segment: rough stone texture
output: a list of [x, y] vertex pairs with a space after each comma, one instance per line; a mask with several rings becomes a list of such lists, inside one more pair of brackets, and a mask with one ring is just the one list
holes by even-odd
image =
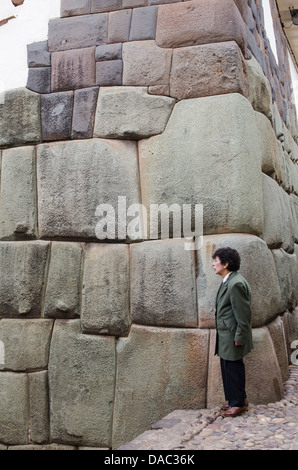
[[282, 245], [284, 237], [287, 236], [288, 230], [287, 220], [281, 206], [281, 190], [276, 181], [275, 181], [270, 177], [262, 173], [263, 185], [264, 216], [263, 232], [262, 237], [269, 247], [270, 248], [276, 248]]
[[202, 328], [215, 328], [214, 311], [214, 305], [216, 294], [220, 284], [220, 277], [215, 275], [212, 266], [212, 254], [219, 248], [229, 246], [235, 249], [239, 252], [241, 259], [240, 273], [246, 278], [250, 285], [252, 290], [252, 327], [260, 327], [272, 320], [279, 314], [283, 312], [283, 306], [277, 273], [272, 253], [268, 248], [264, 241], [254, 235], [240, 234], [228, 234], [226, 235], [218, 235], [204, 236], [204, 245], [197, 254], [198, 258], [198, 276], [197, 281], [199, 316], [199, 326]]
[[27, 61], [28, 67], [50, 67], [51, 65], [51, 55], [49, 51], [48, 50], [48, 45], [47, 41], [39, 41], [41, 42], [37, 42], [27, 45]]
[[107, 43], [118, 43], [125, 42], [129, 40], [129, 35], [131, 22], [132, 10], [124, 10], [120, 11], [116, 11], [109, 14], [108, 25], [108, 32]]
[[110, 447], [111, 428], [115, 383], [115, 338], [81, 334], [78, 320], [56, 320], [51, 345], [49, 365], [50, 414], [51, 430], [51, 440], [57, 443], [105, 447]]
[[281, 372], [283, 384], [287, 380], [288, 376], [288, 372], [289, 358], [288, 359], [286, 340], [283, 326], [283, 322], [281, 317], [277, 317], [275, 320], [267, 325], [274, 347], [275, 352], [277, 357]]
[[110, 44], [98, 46], [96, 47], [95, 56], [95, 60], [97, 61], [114, 60], [121, 59], [122, 57], [122, 45], [123, 44], [120, 43], [116, 44]]
[[128, 335], [130, 325], [129, 270], [129, 247], [125, 245], [101, 244], [89, 244], [86, 249], [84, 265], [84, 269], [82, 299], [81, 321], [83, 332], [97, 333], [118, 336]]
[[31, 441], [39, 444], [48, 442], [50, 437], [49, 420], [49, 405], [48, 382], [48, 373], [46, 370], [28, 374], [30, 395], [29, 399], [30, 409], [30, 439]]
[[39, 68], [31, 68], [28, 73], [27, 88], [37, 93], [45, 94], [51, 92], [51, 71], [50, 67], [41, 67]]
[[32, 242], [23, 242], [0, 242], [0, 318], [7, 318], [12, 317], [21, 318], [35, 318], [41, 316], [42, 300], [45, 281], [45, 272], [48, 254], [49, 242], [40, 241]]
[[216, 0], [191, 0], [186, 2], [159, 6], [156, 34], [156, 42], [159, 47], [175, 47], [190, 46], [209, 43], [211, 37], [213, 42], [236, 41], [244, 54], [246, 50], [246, 28], [240, 13], [233, 0], [223, 0], [219, 2]]
[[73, 118], [72, 123], [72, 139], [87, 138], [91, 138], [93, 134], [93, 127], [94, 123], [96, 106], [98, 93], [98, 87], [94, 87], [74, 91], [74, 98]]
[[52, 75], [51, 86], [53, 92], [71, 90], [79, 88], [91, 87], [95, 85], [95, 47], [84, 48], [66, 51], [52, 52]]
[[61, 0], [60, 11], [60, 16], [63, 17], [73, 16], [78, 15], [82, 15], [89, 14], [91, 8], [90, 4], [90, 0]]
[[71, 134], [72, 117], [73, 107], [73, 94], [72, 90], [67, 92], [50, 93], [49, 95], [41, 95], [41, 112], [42, 134], [42, 141], [61, 140], [70, 138]]
[[247, 67], [248, 76], [249, 84], [249, 99], [252, 105], [255, 110], [264, 114], [271, 120], [272, 118], [272, 96], [270, 84], [268, 80], [263, 73], [262, 68], [254, 57], [250, 58], [252, 59], [246, 61]]
[[1, 94], [0, 105], [0, 147], [12, 145], [19, 145], [38, 142], [40, 141], [40, 96], [36, 93], [30, 91], [25, 88], [19, 88], [13, 90], [7, 91]]
[[121, 9], [121, 0], [90, 0], [91, 2], [91, 13], [96, 13], [100, 12], [111, 11]]
[[228, 93], [240, 93], [247, 97], [249, 92], [248, 85], [246, 67], [242, 54], [238, 46], [235, 42], [227, 42], [223, 43], [219, 43], [173, 49], [173, 56], [170, 83], [170, 95], [180, 100], [184, 99]]
[[5, 344], [5, 364], [0, 366], [0, 370], [25, 371], [41, 369], [47, 367], [50, 342], [53, 321], [44, 319], [30, 319], [26, 320], [20, 319], [2, 319], [0, 322], [0, 340]]
[[35, 148], [31, 146], [20, 147], [4, 150], [2, 155], [1, 184], [0, 226], [0, 236], [1, 240], [14, 240], [28, 238], [36, 238], [37, 234], [36, 191], [35, 162]]
[[94, 46], [102, 44], [106, 42], [107, 30], [107, 23], [108, 15], [105, 13], [101, 14], [86, 15], [75, 17], [50, 19], [49, 23], [48, 42], [49, 50], [50, 52]]
[[257, 404], [274, 402], [278, 401], [283, 397], [282, 376], [271, 336], [267, 327], [253, 329], [253, 342], [254, 348], [251, 353], [247, 356], [245, 362], [246, 370], [247, 394], [251, 403]]
[[263, 113], [256, 112], [256, 122], [258, 130], [260, 140], [262, 156], [262, 170], [264, 173], [273, 177], [276, 176], [277, 179], [280, 179], [280, 175], [281, 169], [280, 170], [279, 151], [279, 147], [274, 130], [271, 123], [267, 117]]
[[[205, 406], [207, 374], [207, 364], [205, 360], [208, 350], [209, 330], [178, 329], [146, 327], [133, 325], [129, 337], [120, 339], [117, 344], [117, 361], [116, 390], [114, 412], [113, 437], [113, 449], [117, 448], [143, 431], [170, 412], [177, 408], [192, 409]], [[131, 409], [132, 398], [133, 399], [134, 409], [132, 414]]]
[[295, 253], [291, 254], [287, 253], [281, 248], [277, 250], [272, 250], [276, 266], [281, 292], [282, 302], [284, 311], [288, 310], [292, 311], [296, 306], [298, 302], [298, 298], [295, 291], [295, 281], [297, 273], [298, 263], [297, 257]]
[[0, 414], [1, 418], [0, 423], [0, 428], [1, 442], [10, 445], [19, 444], [27, 444], [28, 440], [29, 405], [28, 394], [28, 379], [27, 374], [22, 373], [0, 372]]
[[[263, 214], [261, 165], [260, 150], [255, 123], [254, 113], [249, 101], [239, 94], [224, 95], [179, 101], [175, 106], [164, 133], [139, 142], [140, 172], [143, 204], [148, 208], [150, 204], [189, 204], [203, 204], [204, 212], [204, 233], [241, 232], [260, 234], [262, 230]], [[220, 192], [210, 190], [215, 183]]]
[[123, 64], [122, 60], [106, 60], [108, 61], [96, 62], [96, 84], [102, 86], [113, 86], [122, 85], [122, 80]]
[[39, 207], [38, 212], [40, 237], [72, 237], [84, 239], [96, 239], [96, 227], [99, 220], [95, 210], [99, 204], [110, 204], [117, 214], [118, 196], [126, 196], [127, 208], [130, 204], [139, 202], [139, 187], [137, 167], [137, 152], [135, 143], [119, 141], [93, 139], [91, 140], [39, 145], [37, 152], [37, 171], [38, 179]]
[[175, 102], [173, 99], [166, 97], [160, 97], [149, 95], [145, 87], [115, 87], [111, 88], [101, 89], [98, 98], [94, 130], [94, 137], [113, 138], [120, 138], [139, 139], [162, 133], [165, 128]]
[[157, 15], [158, 7], [154, 6], [149, 6], [133, 9], [129, 39], [131, 41], [151, 39], [155, 39], [156, 29]]
[[48, 279], [45, 296], [44, 317], [61, 318], [72, 318], [80, 315], [79, 306], [80, 285], [81, 273], [81, 263], [83, 247], [81, 243], [59, 242], [52, 242], [50, 264], [48, 274]]
[[197, 327], [197, 313], [194, 256], [192, 251], [185, 250], [184, 240], [177, 239], [149, 241], [131, 246], [131, 317], [133, 322], [145, 325], [183, 327]]
[[172, 54], [172, 50], [158, 47], [154, 41], [150, 40], [146, 41], [134, 41], [123, 44], [123, 85], [138, 86], [163, 85], [169, 84], [170, 71]]

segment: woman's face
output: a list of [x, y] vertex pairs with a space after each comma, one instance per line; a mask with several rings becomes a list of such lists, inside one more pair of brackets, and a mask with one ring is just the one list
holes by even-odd
[[216, 257], [213, 261], [212, 265], [214, 269], [215, 273], [222, 276], [226, 274], [226, 270], [228, 265], [228, 263], [227, 263], [223, 265], [218, 257]]

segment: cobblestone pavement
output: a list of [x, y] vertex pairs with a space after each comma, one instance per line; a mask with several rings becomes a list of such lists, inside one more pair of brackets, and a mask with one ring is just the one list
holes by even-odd
[[223, 418], [220, 414], [220, 407], [210, 410], [178, 410], [171, 413], [131, 442], [119, 448], [119, 450], [298, 450], [298, 366], [291, 365], [289, 369], [290, 373], [289, 378], [284, 386], [285, 392], [284, 397], [281, 401], [264, 405], [256, 405], [250, 404], [247, 413], [234, 418]]

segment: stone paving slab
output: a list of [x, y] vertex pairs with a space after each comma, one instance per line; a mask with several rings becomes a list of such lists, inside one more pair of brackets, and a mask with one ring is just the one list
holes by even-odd
[[175, 410], [132, 441], [122, 446], [117, 450], [258, 450], [298, 450], [298, 366], [290, 365], [289, 370], [289, 377], [284, 386], [285, 394], [283, 399], [278, 402], [265, 405], [256, 405], [250, 404], [248, 411], [244, 414], [235, 418], [223, 418], [219, 407], [213, 409], [193, 410]]

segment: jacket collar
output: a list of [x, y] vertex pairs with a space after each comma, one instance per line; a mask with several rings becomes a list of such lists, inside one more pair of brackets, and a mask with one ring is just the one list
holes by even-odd
[[226, 282], [225, 283], [221, 282], [220, 286], [217, 293], [216, 302], [217, 303], [222, 296], [226, 291], [227, 290], [230, 279], [234, 277], [237, 273], [236, 271], [233, 271], [229, 276]]

